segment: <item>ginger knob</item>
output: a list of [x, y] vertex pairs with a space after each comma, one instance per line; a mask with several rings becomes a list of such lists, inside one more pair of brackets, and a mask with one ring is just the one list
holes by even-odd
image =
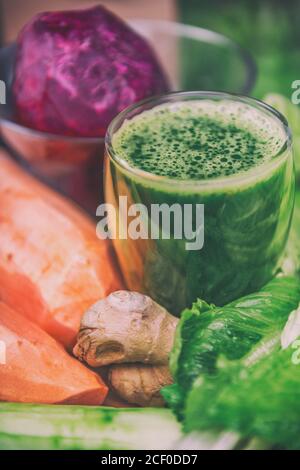
[[111, 364], [122, 363], [137, 363], [156, 365], [168, 365], [169, 354], [173, 345], [174, 334], [178, 320], [148, 296], [136, 292], [124, 291], [116, 291], [92, 306], [82, 317], [80, 330], [74, 352], [77, 357], [93, 367], [99, 367]]
[[168, 367], [169, 355], [173, 345], [175, 330], [179, 320], [173, 316], [164, 308], [145, 295], [136, 292], [122, 291], [116, 291], [95, 304], [83, 315], [77, 341], [73, 351], [78, 358], [92, 367], [110, 366], [108, 376], [109, 383], [114, 391], [123, 399], [132, 404], [137, 404], [143, 406], [163, 406], [163, 401], [160, 392], [161, 388], [172, 383], [172, 378]]

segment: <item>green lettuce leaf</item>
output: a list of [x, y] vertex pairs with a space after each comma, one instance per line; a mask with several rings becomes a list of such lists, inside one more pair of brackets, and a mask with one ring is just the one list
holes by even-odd
[[280, 333], [291, 311], [297, 308], [300, 298], [300, 283], [296, 277], [280, 277], [272, 280], [258, 292], [244, 297], [222, 307], [210, 306], [203, 302], [199, 301], [194, 304], [191, 310], [184, 311], [179, 323], [170, 362], [175, 384], [162, 390], [164, 399], [176, 414], [179, 419], [183, 420], [185, 415], [185, 405], [187, 397], [194, 383], [200, 377], [217, 377], [220, 367], [220, 358], [222, 358], [222, 368], [227, 363], [239, 360], [247, 355], [255, 345], [259, 345], [262, 351], [269, 340], [270, 336], [277, 335], [279, 340]]
[[[279, 350], [264, 358], [247, 368], [241, 363], [236, 363], [220, 371], [219, 375], [205, 381], [200, 377], [194, 383], [187, 400], [185, 419], [185, 431], [214, 430], [229, 430], [237, 432], [246, 437], [257, 436], [275, 445], [289, 449], [300, 449], [300, 346], [300, 340], [298, 344], [294, 343], [284, 350]], [[294, 350], [296, 345], [299, 350]]]

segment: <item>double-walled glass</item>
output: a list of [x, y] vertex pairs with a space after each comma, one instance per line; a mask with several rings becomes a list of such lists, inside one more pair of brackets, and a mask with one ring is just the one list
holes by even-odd
[[[221, 305], [244, 294], [257, 290], [275, 274], [280, 266], [289, 230], [294, 200], [294, 169], [289, 128], [283, 116], [270, 107], [254, 99], [221, 93], [199, 92], [178, 92], [144, 101], [127, 109], [114, 119], [109, 128], [106, 139], [105, 182], [105, 192], [106, 202], [112, 204], [116, 212], [116, 217], [110, 217], [110, 227], [115, 237], [113, 242], [124, 278], [129, 289], [146, 293], [173, 313], [177, 314], [185, 307], [198, 298]], [[190, 102], [204, 99], [237, 101], [259, 110], [282, 126], [285, 138], [280, 151], [271, 159], [243, 173], [205, 180], [177, 180], [152, 174], [131, 166], [115, 152], [113, 137], [125, 121], [159, 105], [177, 102]], [[143, 204], [148, 209], [149, 217], [144, 223], [150, 226], [151, 204], [179, 204], [183, 208], [185, 204], [204, 204], [204, 246], [198, 250], [186, 250], [186, 239], [177, 239], [172, 232], [170, 239], [132, 238], [127, 231], [131, 220], [124, 208], [120, 209], [120, 196], [126, 196], [128, 207], [133, 203]]]

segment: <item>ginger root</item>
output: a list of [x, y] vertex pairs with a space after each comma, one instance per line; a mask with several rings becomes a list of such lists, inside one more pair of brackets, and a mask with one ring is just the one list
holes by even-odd
[[158, 407], [164, 404], [160, 391], [164, 386], [172, 384], [173, 382], [168, 366], [152, 366], [140, 364], [126, 364], [122, 365], [116, 365], [112, 366], [109, 372], [109, 382], [113, 390], [124, 400], [129, 403], [145, 406]]
[[83, 315], [77, 341], [73, 351], [76, 357], [93, 367], [111, 366], [108, 377], [112, 388], [124, 399], [131, 403], [147, 406], [158, 406], [163, 403], [158, 391], [164, 386], [173, 382], [168, 367], [169, 354], [173, 345], [174, 335], [178, 320], [148, 296], [136, 292], [122, 291], [116, 291], [95, 304]]
[[82, 317], [80, 330], [74, 352], [75, 356], [85, 361], [92, 367], [98, 367], [118, 363], [131, 363], [136, 362], [155, 365], [164, 365], [168, 363], [169, 354], [173, 344], [174, 333], [178, 320], [148, 296], [136, 292], [122, 291], [116, 291], [92, 306]]

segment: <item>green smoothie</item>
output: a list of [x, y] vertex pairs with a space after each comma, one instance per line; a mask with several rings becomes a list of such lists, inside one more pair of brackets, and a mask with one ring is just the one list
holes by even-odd
[[218, 94], [211, 96], [195, 94], [187, 99], [180, 92], [176, 101], [176, 95], [170, 95], [170, 101], [156, 102], [148, 109], [137, 110], [133, 116], [123, 119], [114, 130], [108, 150], [106, 178], [106, 199], [118, 209], [118, 197], [127, 195], [130, 204], [141, 203], [151, 211], [152, 204], [179, 204], [183, 208], [185, 204], [204, 204], [204, 246], [197, 251], [186, 250], [186, 240], [174, 237], [172, 232], [170, 239], [141, 240], [119, 239], [113, 241], [128, 288], [144, 291], [176, 315], [198, 297], [220, 305], [259, 288], [275, 274], [279, 266], [288, 234], [293, 205], [294, 191], [293, 163], [285, 124], [276, 113], [253, 100]]

